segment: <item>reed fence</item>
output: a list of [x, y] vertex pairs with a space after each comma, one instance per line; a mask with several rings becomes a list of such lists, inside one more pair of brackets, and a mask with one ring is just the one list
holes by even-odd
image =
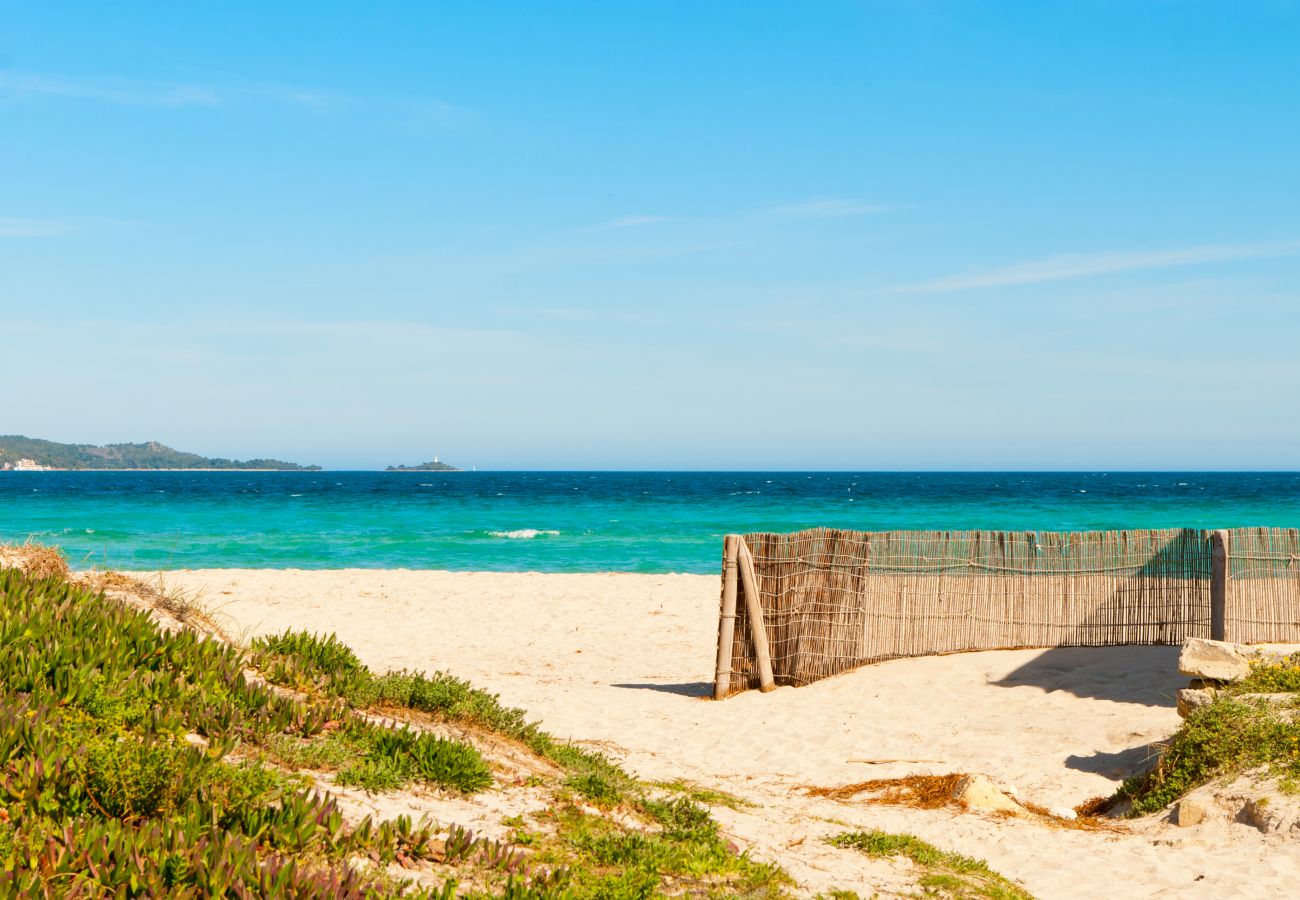
[[714, 698], [756, 686], [768, 691], [778, 684], [803, 685], [864, 664], [897, 658], [975, 650], [1139, 644], [1176, 644], [1193, 635], [1249, 643], [1300, 641], [1300, 530], [1256, 528], [1212, 531], [1181, 529], [1091, 532], [856, 532], [821, 528], [789, 534], [728, 535], [724, 542], [723, 579]]

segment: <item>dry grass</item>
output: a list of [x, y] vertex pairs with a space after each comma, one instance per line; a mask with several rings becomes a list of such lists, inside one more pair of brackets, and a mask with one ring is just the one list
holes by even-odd
[[[864, 795], [864, 802], [931, 810], [951, 807], [965, 808], [957, 796], [958, 787], [966, 776], [962, 773], [950, 773], [943, 775], [914, 775], [895, 778], [885, 778], [832, 787], [807, 787], [806, 792], [811, 796], [822, 797], [847, 803]], [[1090, 806], [1094, 801], [1081, 805], [1076, 811], [1078, 818], [1070, 819], [1057, 815], [1046, 808], [1030, 802], [1016, 801], [1030, 814], [1027, 818], [1055, 827], [1091, 831], [1120, 829], [1116, 823], [1097, 817], [1104, 811]], [[1001, 816], [1012, 817], [1009, 812]]]
[[1075, 806], [1074, 810], [1080, 818], [1096, 818], [1107, 814], [1115, 804], [1115, 797], [1100, 797], [1091, 798]]
[[958, 785], [964, 777], [960, 772], [944, 775], [915, 775], [898, 778], [875, 779], [836, 787], [812, 787], [807, 789], [807, 794], [845, 802], [867, 793], [874, 795], [866, 798], [867, 802], [906, 806], [922, 809], [937, 809], [956, 803], [954, 796]]
[[88, 588], [110, 594], [134, 606], [150, 611], [164, 627], [187, 627], [229, 642], [232, 638], [213, 610], [208, 607], [197, 592], [188, 592], [173, 584], [169, 584], [161, 573], [148, 580], [111, 571], [93, 570], [75, 573], [70, 570], [66, 559], [58, 548], [28, 542], [21, 544], [0, 544], [0, 568], [15, 568], [34, 578], [60, 578]]
[[200, 592], [184, 590], [177, 585], [168, 582], [162, 573], [147, 579], [122, 574], [117, 572], [96, 570], [74, 576], [72, 580], [89, 588], [112, 595], [130, 604], [151, 611], [163, 627], [184, 627], [236, 644], [228, 629], [219, 619], [217, 612], [204, 603]]
[[30, 543], [0, 545], [0, 568], [16, 568], [35, 578], [59, 577], [68, 578], [69, 568], [63, 554], [56, 548]]

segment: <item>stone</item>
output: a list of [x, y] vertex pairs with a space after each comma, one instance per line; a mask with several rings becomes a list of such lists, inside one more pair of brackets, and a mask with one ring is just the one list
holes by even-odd
[[1077, 820], [1078, 816], [1077, 812], [1069, 807], [1059, 806], [1049, 806], [1046, 811], [1052, 816], [1058, 819], [1069, 821]]
[[1269, 797], [1247, 800], [1240, 814], [1240, 819], [1266, 833], [1272, 830], [1277, 830], [1275, 826], [1275, 816], [1270, 808]]
[[1279, 833], [1294, 836], [1300, 832], [1300, 799], [1277, 792], [1247, 800], [1239, 815], [1239, 820], [1255, 827], [1265, 833]]
[[1199, 638], [1189, 638], [1184, 643], [1179, 660], [1179, 670], [1182, 674], [1219, 682], [1233, 682], [1242, 680], [1249, 674], [1250, 666], [1249, 660], [1241, 653], [1237, 646], [1230, 643]]
[[1020, 815], [1025, 813], [1025, 809], [999, 790], [985, 775], [973, 774], [964, 777], [954, 791], [954, 798], [969, 808]]
[[1181, 717], [1186, 718], [1192, 711], [1208, 705], [1213, 702], [1215, 694], [1212, 690], [1194, 688], [1180, 689], [1177, 694], [1177, 711]]
[[1189, 827], [1199, 824], [1206, 818], [1207, 812], [1205, 806], [1196, 800], [1189, 798], [1185, 798], [1175, 807], [1174, 816], [1175, 823], [1180, 827]]

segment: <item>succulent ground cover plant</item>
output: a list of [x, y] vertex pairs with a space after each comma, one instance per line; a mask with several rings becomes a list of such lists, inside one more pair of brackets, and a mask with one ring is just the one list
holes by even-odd
[[[520, 891], [554, 890], [557, 896], [580, 898], [631, 898], [663, 895], [746, 897], [784, 897], [790, 879], [776, 866], [755, 861], [726, 842], [707, 809], [698, 800], [734, 806], [740, 801], [715, 792], [697, 792], [684, 785], [647, 785], [637, 781], [603, 755], [554, 739], [518, 709], [504, 706], [497, 697], [449, 674], [402, 671], [380, 674], [372, 673], [338, 637], [292, 630], [253, 641], [253, 660], [268, 681], [300, 692], [388, 716], [411, 712], [505, 737], [558, 767], [564, 775], [554, 789], [552, 807], [534, 818], [545, 834], [516, 831], [515, 841], [528, 849], [530, 861], [548, 871], [565, 873], [562, 888], [553, 877], [550, 886], [507, 884], [506, 896], [525, 896]], [[630, 828], [592, 810], [619, 811], [643, 823], [643, 828]]]
[[[733, 848], [689, 790], [643, 785], [600, 754], [556, 740], [518, 711], [451, 675], [404, 672], [376, 676], [337, 638], [290, 633], [259, 641], [248, 651], [192, 630], [162, 631], [148, 614], [56, 574], [44, 578], [0, 568], [0, 897], [234, 897], [347, 898], [384, 897], [628, 898], [660, 895], [782, 897], [789, 879], [775, 866], [757, 862]], [[493, 841], [450, 823], [398, 817], [392, 821], [350, 820], [320, 779], [376, 792], [426, 790], [461, 798], [489, 788], [506, 790], [473, 739], [439, 737], [419, 724], [439, 720], [456, 723], [463, 732], [506, 741], [560, 774], [528, 781], [550, 798], [546, 809], [512, 821], [508, 839]]]
[[[0, 894], [30, 896], [242, 896], [357, 897], [400, 889], [381, 878], [361, 875], [347, 860], [387, 861], [401, 852], [418, 856], [429, 851], [428, 835], [401, 833], [395, 823], [348, 828], [337, 805], [290, 771], [239, 758], [252, 748], [273, 746], [273, 739], [309, 739], [339, 725], [356, 735], [367, 761], [409, 756], [407, 775], [470, 790], [481, 788], [486, 767], [471, 746], [459, 746], [453, 751], [357, 720], [340, 704], [303, 703], [246, 679], [239, 650], [188, 631], [164, 634], [147, 616], [55, 577], [34, 579], [13, 570], [1, 570], [0, 589]], [[452, 755], [470, 762], [460, 767], [430, 764]]]

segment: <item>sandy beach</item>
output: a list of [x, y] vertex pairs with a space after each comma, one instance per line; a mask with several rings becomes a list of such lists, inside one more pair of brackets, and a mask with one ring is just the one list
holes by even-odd
[[810, 686], [741, 694], [719, 704], [708, 699], [714, 650], [719, 579], [710, 576], [510, 574], [391, 570], [222, 570], [169, 571], [165, 577], [194, 592], [245, 638], [292, 628], [336, 633], [374, 669], [448, 670], [489, 689], [543, 722], [552, 733], [601, 749], [645, 780], [681, 779], [730, 792], [757, 805], [749, 809], [714, 811], [736, 843], [762, 858], [778, 860], [808, 894], [846, 887], [867, 896], [908, 890], [908, 863], [871, 860], [819, 840], [849, 827], [911, 832], [943, 848], [980, 858], [1042, 898], [1143, 896], [1252, 897], [1279, 895], [1300, 878], [1300, 856], [1290, 839], [1231, 822], [1209, 822], [1189, 830], [1149, 819], [1106, 832], [1072, 830], [971, 812], [927, 811], [809, 797], [804, 789], [914, 774], [985, 773], [1036, 805], [1067, 808], [1115, 789], [1179, 723], [1172, 696], [1187, 680], [1177, 674], [1175, 647], [995, 651], [896, 661], [864, 668]]

